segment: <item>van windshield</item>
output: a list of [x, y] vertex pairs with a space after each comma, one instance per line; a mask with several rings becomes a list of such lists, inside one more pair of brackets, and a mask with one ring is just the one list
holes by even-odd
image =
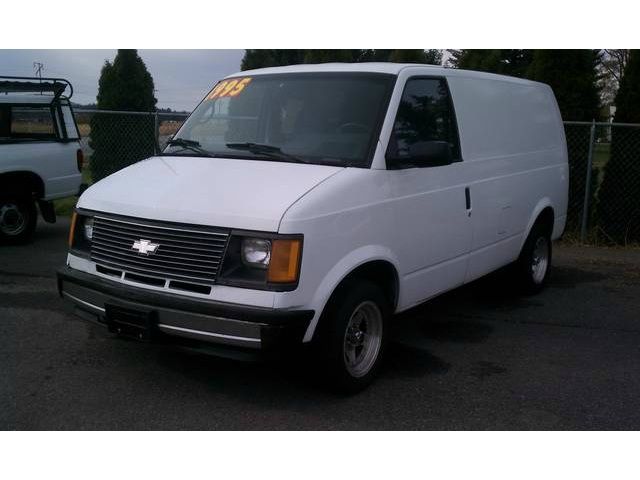
[[377, 141], [382, 120], [387, 107], [395, 76], [371, 73], [297, 73], [237, 77], [228, 79], [217, 84], [187, 120], [164, 151], [166, 155], [192, 155], [196, 149], [214, 156], [359, 167], [368, 167]]

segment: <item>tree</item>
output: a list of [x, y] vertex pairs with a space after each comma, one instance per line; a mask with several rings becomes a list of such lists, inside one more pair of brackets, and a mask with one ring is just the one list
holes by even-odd
[[365, 62], [383, 62], [387, 61], [394, 50], [390, 49], [365, 49], [361, 50], [361, 54], [360, 61]]
[[299, 64], [304, 62], [305, 50], [279, 49], [247, 49], [241, 63], [241, 70], [247, 70], [275, 66], [282, 66], [286, 65]]
[[532, 61], [526, 71], [526, 77], [550, 85], [556, 97], [563, 119], [574, 121], [590, 121], [598, 117], [599, 109], [599, 94], [597, 69], [599, 61], [599, 52], [595, 50], [534, 50]]
[[440, 65], [442, 60], [442, 51], [433, 49], [427, 50], [420, 49], [406, 50], [376, 49], [356, 49], [352, 50], [342, 49], [312, 49], [308, 50], [246, 50], [241, 63], [241, 70], [306, 63], [317, 63], [340, 62], [352, 63], [359, 62], [388, 62], [433, 64]]
[[[597, 67], [600, 53], [596, 50], [534, 50], [532, 61], [526, 72], [527, 78], [548, 84], [553, 90], [563, 119], [571, 121], [592, 121], [599, 116], [599, 95]], [[590, 136], [590, 125], [571, 125], [565, 127], [569, 161], [569, 178], [568, 229], [578, 229], [583, 212]], [[598, 170], [592, 166], [589, 205], [593, 205], [598, 181]]]
[[[96, 113], [91, 120], [91, 139], [89, 143], [93, 151], [90, 161], [92, 178], [97, 181], [125, 167], [150, 156], [155, 153], [155, 123], [152, 116], [140, 115]], [[147, 112], [155, 112], [157, 100], [154, 95], [154, 82], [144, 63], [135, 50], [119, 50], [113, 62], [106, 61], [101, 71], [97, 101], [98, 110], [109, 110]]]
[[105, 110], [118, 110], [151, 112], [155, 110], [157, 101], [154, 95], [154, 82], [144, 63], [135, 50], [121, 50], [117, 54], [112, 64], [107, 60], [102, 68], [97, 98], [98, 108]]
[[600, 76], [599, 83], [601, 90], [601, 96], [603, 105], [613, 105], [622, 75], [629, 59], [630, 50], [622, 49], [605, 49], [601, 51], [599, 66], [599, 74]]
[[[611, 154], [604, 170], [604, 177], [599, 194], [598, 209], [599, 225], [608, 237], [619, 243], [640, 242], [640, 127], [612, 127]], [[620, 85], [615, 98], [616, 112], [614, 122], [627, 123], [640, 123], [640, 50], [632, 50], [629, 54], [627, 63], [620, 81]]]
[[514, 76], [523, 77], [532, 60], [532, 50], [469, 49], [467, 50], [448, 50], [450, 57], [448, 61], [448, 65], [456, 68], [481, 71]]
[[415, 63], [437, 65], [441, 65], [442, 59], [442, 51], [433, 49], [428, 50], [420, 49], [402, 49], [400, 50], [392, 50], [388, 56], [388, 61], [402, 63]]
[[310, 64], [323, 63], [340, 62], [351, 63], [360, 61], [362, 50], [330, 49], [325, 50], [319, 49], [314, 49], [310, 50], [305, 50], [304, 63]]

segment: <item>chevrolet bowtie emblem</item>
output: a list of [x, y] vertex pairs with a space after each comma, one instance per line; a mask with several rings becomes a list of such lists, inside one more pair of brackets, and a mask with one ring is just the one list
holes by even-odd
[[160, 245], [156, 243], [153, 243], [149, 240], [143, 239], [138, 240], [134, 242], [131, 248], [137, 251], [141, 254], [145, 255], [154, 254]]

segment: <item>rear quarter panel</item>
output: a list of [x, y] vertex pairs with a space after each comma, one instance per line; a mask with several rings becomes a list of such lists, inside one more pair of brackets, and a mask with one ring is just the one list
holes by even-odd
[[555, 221], [553, 237], [557, 238], [563, 230], [566, 218], [568, 183], [567, 151], [562, 121], [552, 90], [545, 84], [501, 77], [483, 78], [456, 73], [448, 79], [453, 98], [460, 134], [462, 151], [472, 194], [473, 220], [473, 242], [466, 281], [479, 277], [516, 259], [535, 220], [546, 206], [554, 210]]

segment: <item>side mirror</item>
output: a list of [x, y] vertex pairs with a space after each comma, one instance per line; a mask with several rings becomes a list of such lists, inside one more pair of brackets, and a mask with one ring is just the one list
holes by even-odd
[[408, 155], [397, 155], [388, 159], [392, 161], [394, 168], [429, 167], [444, 166], [453, 163], [453, 158], [450, 143], [443, 141], [421, 141], [410, 145]]

